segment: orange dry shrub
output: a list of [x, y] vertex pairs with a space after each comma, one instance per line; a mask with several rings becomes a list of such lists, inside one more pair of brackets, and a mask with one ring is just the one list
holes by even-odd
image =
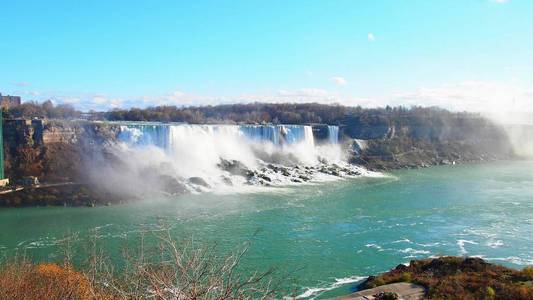
[[71, 299], [75, 300], [94, 299], [113, 299], [113, 297], [103, 293], [93, 286], [87, 277], [68, 266], [60, 266], [56, 264], [41, 264], [35, 265], [28, 263], [20, 263], [16, 264], [4, 265], [0, 271], [0, 299]]

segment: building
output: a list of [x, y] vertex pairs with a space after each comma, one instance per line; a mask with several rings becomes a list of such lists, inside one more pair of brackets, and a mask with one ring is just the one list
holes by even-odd
[[0, 93], [0, 107], [3, 108], [7, 108], [19, 106], [21, 103], [21, 97], [19, 96], [8, 96], [10, 95], [5, 96]]

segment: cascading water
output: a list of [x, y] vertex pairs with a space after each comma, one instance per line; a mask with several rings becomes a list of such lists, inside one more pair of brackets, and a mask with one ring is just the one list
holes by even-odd
[[[268, 142], [277, 147], [281, 147], [299, 144], [301, 143], [314, 148], [314, 138], [311, 126], [297, 125], [192, 125], [180, 124], [176, 125], [168, 124], [128, 124], [120, 126], [120, 132], [117, 139], [130, 145], [143, 146], [153, 145], [167, 150], [171, 150], [175, 147], [182, 146], [188, 143], [187, 138], [195, 136], [211, 136], [215, 135], [230, 136], [237, 138], [246, 139], [255, 142]], [[333, 144], [337, 144], [338, 138], [330, 138], [330, 141], [334, 141]], [[338, 130], [329, 129], [332, 130], [338, 134]]]
[[339, 140], [339, 128], [338, 126], [334, 126], [328, 125], [328, 137], [329, 143], [334, 144], [338, 144]]
[[[322, 180], [341, 177], [359, 175], [363, 172], [361, 168], [348, 165], [341, 160], [342, 152], [338, 143], [338, 126], [328, 126], [328, 144], [316, 146], [311, 126], [299, 125], [199, 125], [177, 124], [128, 123], [120, 125], [120, 131], [117, 137], [123, 149], [130, 151], [129, 155], [137, 155], [136, 159], [141, 166], [136, 169], [151, 168], [156, 167], [165, 171], [165, 175], [172, 176], [188, 184], [192, 182], [191, 190], [200, 190], [222, 186], [269, 185], [280, 185], [293, 184], [306, 181]], [[201, 189], [193, 184], [203, 183]], [[142, 154], [130, 154], [137, 151]], [[145, 155], [144, 159], [138, 157]]]
[[169, 145], [169, 126], [165, 126], [158, 124], [137, 124], [133, 125], [121, 125], [119, 134], [118, 139], [132, 145], [142, 146], [143, 145], [153, 145], [158, 147], [165, 148]]

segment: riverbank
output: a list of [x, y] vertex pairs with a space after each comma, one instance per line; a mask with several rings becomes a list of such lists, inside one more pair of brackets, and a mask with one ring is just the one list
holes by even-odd
[[481, 163], [510, 160], [522, 158], [514, 153], [510, 146], [503, 143], [497, 144], [491, 148], [490, 142], [482, 140], [474, 140], [466, 142], [461, 140], [447, 140], [443, 141], [439, 140], [416, 139], [401, 137], [396, 138], [364, 141], [355, 141], [353, 146], [356, 150], [350, 162], [363, 166], [369, 170], [382, 171], [386, 171], [402, 169], [415, 169], [441, 165], [452, 165], [470, 163]]
[[[442, 257], [434, 259], [413, 260], [407, 265], [401, 264], [391, 271], [375, 276], [371, 276], [362, 283], [359, 287], [362, 291], [346, 296], [340, 297], [335, 299], [363, 299], [358, 297], [369, 296], [365, 299], [492, 299], [509, 299], [522, 300], [533, 299], [533, 267], [527, 267], [521, 270], [517, 270], [489, 263], [479, 258], [471, 257]], [[424, 295], [420, 295], [420, 290], [422, 286], [425, 290]], [[390, 298], [380, 298], [379, 296], [386, 295]], [[398, 283], [411, 284], [398, 286]]]
[[131, 198], [106, 191], [95, 185], [67, 182], [62, 183], [44, 184], [32, 186], [13, 187], [12, 189], [3, 191], [0, 195], [0, 207], [20, 207], [43, 206], [84, 206], [93, 207], [99, 205], [121, 204], [132, 200]]
[[[262, 296], [274, 299], [284, 294], [275, 281], [270, 283], [272, 271], [261, 272], [251, 277], [247, 277], [239, 272], [233, 272], [245, 250], [228, 257], [224, 260], [206, 255], [201, 251], [211, 251], [207, 248], [189, 252], [172, 252], [175, 246], [177, 251], [185, 250], [191, 245], [179, 245], [171, 240], [169, 244], [164, 242], [163, 254], [178, 255], [175, 259], [168, 261], [151, 260], [147, 257], [140, 260], [134, 259], [128, 262], [135, 267], [127, 271], [128, 275], [112, 271], [100, 255], [88, 257], [86, 267], [76, 267], [67, 259], [62, 263], [20, 261], [0, 264], [0, 298], [17, 300], [30, 298], [47, 299], [77, 299], [81, 300], [98, 299], [142, 299], [148, 297], [155, 299], [167, 299], [167, 297], [186, 299], [252, 299]], [[488, 263], [479, 258], [467, 257], [443, 257], [434, 259], [412, 260], [408, 266], [401, 264], [391, 271], [375, 276], [371, 276], [360, 285], [360, 291], [335, 298], [335, 300], [402, 299], [418, 300], [425, 299], [502, 299], [525, 300], [533, 299], [533, 267], [516, 270]], [[190, 284], [196, 285], [191, 289]]]

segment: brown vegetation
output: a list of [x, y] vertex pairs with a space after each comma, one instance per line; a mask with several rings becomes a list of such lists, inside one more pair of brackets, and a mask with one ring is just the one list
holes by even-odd
[[71, 104], [65, 104], [55, 105], [49, 100], [42, 103], [39, 103], [34, 101], [26, 102], [18, 106], [13, 107], [9, 108], [3, 108], [3, 115], [7, 118], [38, 118], [61, 119], [73, 119], [81, 117], [81, 112], [77, 111]]
[[76, 271], [71, 267], [48, 263], [38, 264], [32, 264], [25, 261], [20, 263], [4, 265], [0, 271], [0, 299], [81, 299], [113, 299], [116, 298], [103, 292], [94, 286], [86, 276]]
[[[271, 278], [272, 269], [247, 275], [237, 269], [241, 259], [248, 249], [247, 244], [226, 256], [218, 256], [213, 246], [203, 246], [197, 247], [191, 242], [177, 243], [167, 229], [153, 235], [158, 242], [154, 248], [145, 248], [144, 236], [139, 240], [139, 249], [125, 249], [123, 255], [123, 261], [113, 265], [96, 245], [98, 236], [96, 232], [90, 239], [86, 258], [76, 270], [72, 264], [73, 260], [70, 239], [66, 239], [64, 263], [43, 263], [33, 264], [26, 260], [11, 262], [0, 265], [0, 299], [162, 299], [269, 299], [275, 297], [277, 285]], [[117, 264], [124, 266], [116, 269]]]
[[393, 270], [375, 277], [371, 277], [362, 285], [364, 289], [397, 282], [411, 282], [427, 287], [427, 298], [432, 299], [502, 299], [529, 300], [533, 299], [533, 266], [520, 271], [497, 265], [490, 264], [478, 258], [442, 257], [443, 258], [412, 261], [409, 266], [400, 265]]

